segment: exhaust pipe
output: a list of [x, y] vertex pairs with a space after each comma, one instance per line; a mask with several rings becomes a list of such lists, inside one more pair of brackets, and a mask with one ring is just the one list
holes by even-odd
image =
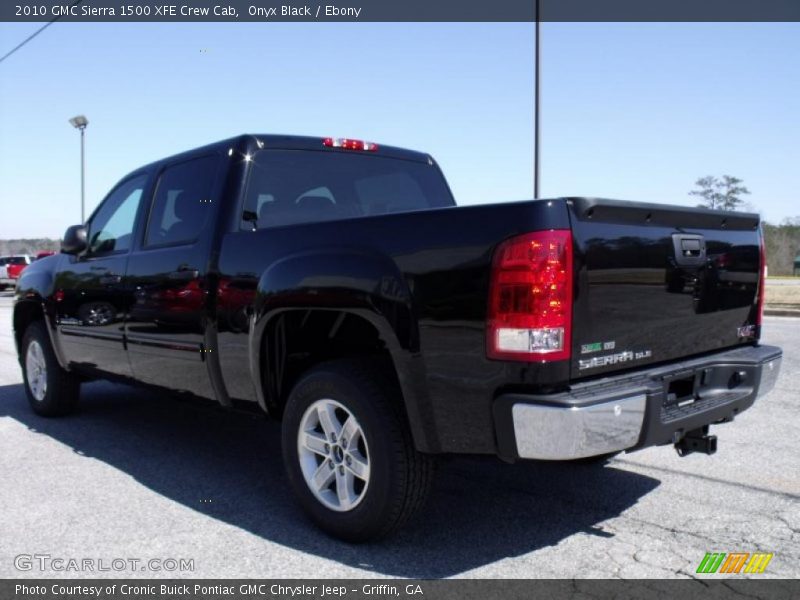
[[674, 444], [674, 446], [679, 456], [683, 457], [695, 452], [703, 453], [709, 455], [713, 455], [717, 450], [717, 437], [714, 435], [708, 435], [708, 425], [702, 428], [690, 431], [682, 438]]

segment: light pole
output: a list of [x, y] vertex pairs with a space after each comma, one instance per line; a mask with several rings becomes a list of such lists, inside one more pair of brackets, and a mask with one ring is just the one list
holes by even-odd
[[78, 115], [68, 120], [72, 126], [80, 130], [81, 142], [81, 224], [85, 223], [85, 159], [84, 146], [85, 130], [89, 120], [83, 115]]

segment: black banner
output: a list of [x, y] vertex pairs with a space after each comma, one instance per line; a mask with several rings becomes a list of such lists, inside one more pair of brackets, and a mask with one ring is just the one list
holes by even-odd
[[179, 0], [175, 4], [168, 0], [153, 1], [119, 0], [6, 0], [0, 4], [0, 21], [13, 22], [33, 21], [98, 22], [256, 22], [287, 21], [302, 22], [325, 21], [404, 22], [529, 22], [536, 20], [538, 5], [539, 20], [556, 22], [737, 21], [800, 21], [800, 3], [796, 0], [611, 0], [360, 0], [331, 0], [312, 2], [293, 0]]

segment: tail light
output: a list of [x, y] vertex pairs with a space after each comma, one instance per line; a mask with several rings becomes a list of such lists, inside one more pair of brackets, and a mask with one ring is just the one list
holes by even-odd
[[767, 264], [763, 233], [763, 230], [761, 233], [760, 246], [760, 266], [759, 270], [760, 278], [758, 283], [757, 302], [757, 306], [756, 325], [760, 327], [762, 323], [764, 306], [764, 301], [767, 272]]
[[327, 147], [332, 147], [350, 150], [367, 151], [376, 151], [378, 148], [377, 144], [360, 140], [344, 138], [323, 138], [323, 145]]
[[492, 268], [487, 323], [487, 357], [494, 359], [528, 361], [553, 361], [570, 359], [571, 353], [572, 287], [572, 239], [570, 230], [552, 230], [531, 233], [512, 238], [502, 243], [495, 251]]

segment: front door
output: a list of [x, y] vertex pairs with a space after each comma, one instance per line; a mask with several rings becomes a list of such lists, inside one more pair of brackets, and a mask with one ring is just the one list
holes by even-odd
[[79, 256], [64, 255], [65, 264], [59, 269], [54, 283], [57, 329], [66, 360], [71, 366], [129, 377], [132, 373], [124, 346], [124, 319], [133, 299], [131, 291], [123, 282], [132, 243], [137, 213], [148, 178], [145, 173], [123, 181], [109, 194], [88, 222], [88, 249]]
[[204, 342], [208, 311], [207, 270], [216, 206], [214, 199], [220, 157], [209, 155], [167, 165], [158, 176], [145, 230], [129, 260], [126, 282], [133, 290], [134, 298], [126, 325], [129, 356], [135, 377], [143, 382], [214, 398], [205, 359], [212, 348], [206, 348]]

